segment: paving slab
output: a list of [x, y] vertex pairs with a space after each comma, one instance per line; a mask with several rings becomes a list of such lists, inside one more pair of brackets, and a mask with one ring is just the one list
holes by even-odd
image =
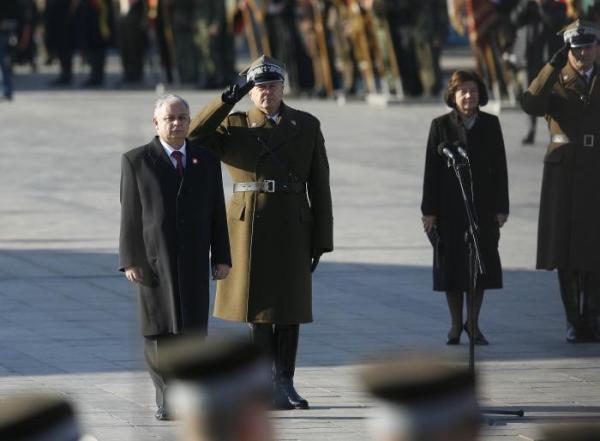
[[[176, 440], [178, 424], [154, 421], [152, 384], [144, 369], [135, 293], [117, 270], [120, 153], [148, 141], [152, 135], [151, 114], [155, 95], [150, 91], [55, 91], [33, 90], [18, 93], [12, 105], [1, 103], [3, 158], [0, 164], [0, 370], [0, 396], [31, 389], [59, 391], [76, 401], [85, 427], [101, 441]], [[373, 405], [354, 378], [358, 367], [368, 359], [384, 352], [425, 350], [467, 358], [466, 342], [454, 349], [444, 346], [449, 320], [444, 297], [431, 291], [431, 250], [421, 230], [419, 209], [425, 143], [431, 119], [447, 110], [439, 103], [413, 103], [383, 108], [353, 102], [342, 107], [332, 102], [289, 99], [290, 104], [315, 114], [322, 122], [331, 166], [335, 224], [335, 252], [324, 257], [314, 280], [314, 324], [302, 326], [297, 378], [298, 389], [311, 401], [312, 410], [272, 413], [278, 440], [367, 440], [366, 419]], [[514, 110], [501, 113], [509, 166], [511, 216], [502, 232], [501, 255], [504, 266], [505, 289], [487, 294], [482, 314], [482, 326], [492, 345], [477, 350], [482, 404], [502, 409], [524, 408], [526, 418], [496, 417], [483, 433], [486, 441], [535, 439], [541, 423], [600, 419], [600, 344], [569, 345], [564, 342], [564, 321], [555, 274], [535, 271], [536, 228], [545, 131], [540, 123], [537, 145], [523, 148], [519, 142], [527, 127], [526, 117]], [[212, 319], [210, 334], [244, 334], [248, 330], [242, 325]], [[214, 94], [182, 90], [194, 110], [201, 108]], [[230, 194], [230, 180], [225, 177], [225, 189]]]

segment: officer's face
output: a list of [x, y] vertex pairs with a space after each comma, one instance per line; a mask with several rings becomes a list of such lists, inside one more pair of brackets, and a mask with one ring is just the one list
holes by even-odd
[[189, 111], [183, 103], [179, 102], [167, 102], [156, 112], [153, 118], [153, 122], [157, 133], [160, 138], [174, 148], [178, 148], [183, 144], [189, 128], [190, 122]]
[[282, 102], [284, 86], [282, 81], [274, 82], [256, 85], [250, 92], [250, 97], [253, 103], [262, 111], [268, 114], [273, 114], [277, 113]]
[[572, 67], [577, 71], [584, 72], [592, 68], [594, 61], [597, 59], [600, 45], [596, 44], [575, 48], [571, 48], [568, 55], [569, 61]]
[[478, 85], [473, 81], [467, 81], [458, 86], [454, 97], [456, 105], [456, 109], [461, 113], [467, 116], [473, 115], [479, 106], [479, 92]]

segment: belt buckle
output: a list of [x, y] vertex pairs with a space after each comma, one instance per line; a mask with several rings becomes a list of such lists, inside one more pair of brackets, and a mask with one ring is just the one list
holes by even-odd
[[269, 193], [274, 193], [275, 191], [275, 181], [273, 180], [266, 180], [262, 181], [266, 184], [266, 187], [264, 191], [264, 192]]
[[584, 147], [594, 147], [594, 135], [590, 134], [585, 134], [583, 139], [583, 143]]

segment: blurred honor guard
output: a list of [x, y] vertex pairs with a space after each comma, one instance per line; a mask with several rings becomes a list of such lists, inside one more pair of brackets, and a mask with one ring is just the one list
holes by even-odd
[[[248, 83], [233, 86], [195, 116], [190, 128], [190, 139], [197, 140], [215, 151], [226, 165], [234, 182], [233, 195], [229, 205], [228, 220], [232, 249], [233, 269], [229, 278], [218, 284], [214, 315], [219, 318], [250, 323], [254, 340], [265, 348], [271, 349], [275, 365], [275, 407], [285, 409], [308, 407], [308, 403], [296, 393], [293, 383], [300, 324], [312, 322], [312, 272], [316, 268], [321, 254], [333, 250], [333, 224], [328, 161], [319, 121], [312, 115], [289, 107], [282, 101], [285, 71], [281, 63], [263, 55], [244, 72]], [[234, 106], [249, 91], [254, 106], [247, 112], [231, 112]]]
[[159, 360], [159, 368], [170, 383], [169, 398], [178, 417], [183, 420], [183, 441], [269, 441], [273, 440], [271, 424], [268, 417], [271, 389], [270, 368], [267, 356], [252, 343], [246, 340], [232, 340], [210, 339], [201, 341], [196, 338], [185, 338], [167, 347]]
[[581, 422], [583, 423], [569, 423], [549, 426], [542, 429], [542, 433], [539, 439], [546, 441], [595, 441], [600, 440], [600, 423], [587, 423]]
[[370, 424], [375, 441], [474, 441], [478, 439], [481, 417], [476, 395], [475, 377], [466, 366], [457, 365], [443, 359], [410, 356], [401, 360], [384, 362], [367, 367], [362, 373], [361, 378], [367, 390], [375, 399], [377, 405]]
[[194, 333], [206, 334], [208, 322], [209, 292], [209, 254], [211, 258], [213, 279], [221, 279], [227, 276], [231, 264], [220, 162], [210, 152], [185, 139], [189, 125], [189, 109], [186, 101], [175, 95], [167, 94], [156, 101], [153, 120], [157, 135], [150, 143], [125, 153], [122, 158], [121, 193], [120, 267], [129, 281], [136, 283], [139, 294], [142, 333], [145, 338], [145, 355], [156, 390], [157, 420], [169, 419], [168, 406], [164, 398], [166, 382], [155, 370], [156, 359], [166, 341], [174, 335]]
[[30, 393], [5, 397], [0, 398], [0, 439], [4, 441], [97, 441], [94, 437], [87, 435], [82, 435], [73, 408], [71, 404], [61, 396], [42, 393]]
[[544, 171], [541, 195], [538, 237], [537, 269], [557, 270], [562, 299], [565, 308], [567, 323], [566, 340], [572, 343], [584, 341], [600, 341], [600, 192], [596, 191], [600, 186], [600, 127], [597, 120], [600, 113], [600, 84], [597, 60], [600, 46], [598, 42], [600, 31], [596, 23], [577, 20], [563, 30], [564, 47], [556, 52], [535, 78], [524, 95], [522, 105], [525, 111], [532, 115], [545, 116], [549, 124], [550, 142], [544, 161]]

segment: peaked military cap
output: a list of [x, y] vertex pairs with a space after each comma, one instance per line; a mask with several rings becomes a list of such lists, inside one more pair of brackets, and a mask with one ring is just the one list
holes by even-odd
[[477, 401], [475, 376], [466, 366], [443, 359], [425, 356], [408, 356], [401, 359], [378, 363], [367, 367], [361, 373], [361, 378], [367, 390], [379, 403], [380, 413], [374, 420], [380, 427], [397, 432], [424, 433], [447, 429], [457, 424], [467, 422], [478, 424], [480, 420], [480, 410]]
[[567, 26], [558, 33], [562, 33], [564, 42], [570, 44], [571, 47], [580, 47], [589, 46], [597, 43], [600, 39], [600, 28], [595, 22], [578, 19]]
[[548, 426], [542, 430], [542, 435], [541, 440], [546, 441], [596, 441], [600, 440], [600, 423], [593, 423], [569, 423], [558, 425]]
[[61, 396], [41, 393], [30, 393], [26, 394], [15, 395], [0, 399], [0, 440], [13, 441], [77, 441], [81, 436], [73, 408], [70, 403]]
[[270, 367], [267, 357], [256, 345], [245, 339], [233, 339], [189, 337], [179, 337], [163, 350], [158, 361], [157, 370], [163, 374], [169, 384], [170, 398], [180, 410], [189, 411], [204, 407], [230, 403], [251, 396], [267, 394], [270, 386]]
[[263, 55], [255, 60], [249, 67], [242, 71], [240, 75], [246, 76], [247, 81], [253, 80], [255, 84], [262, 84], [272, 82], [283, 82], [286, 74], [286, 70], [284, 64], [277, 60], [267, 56]]

